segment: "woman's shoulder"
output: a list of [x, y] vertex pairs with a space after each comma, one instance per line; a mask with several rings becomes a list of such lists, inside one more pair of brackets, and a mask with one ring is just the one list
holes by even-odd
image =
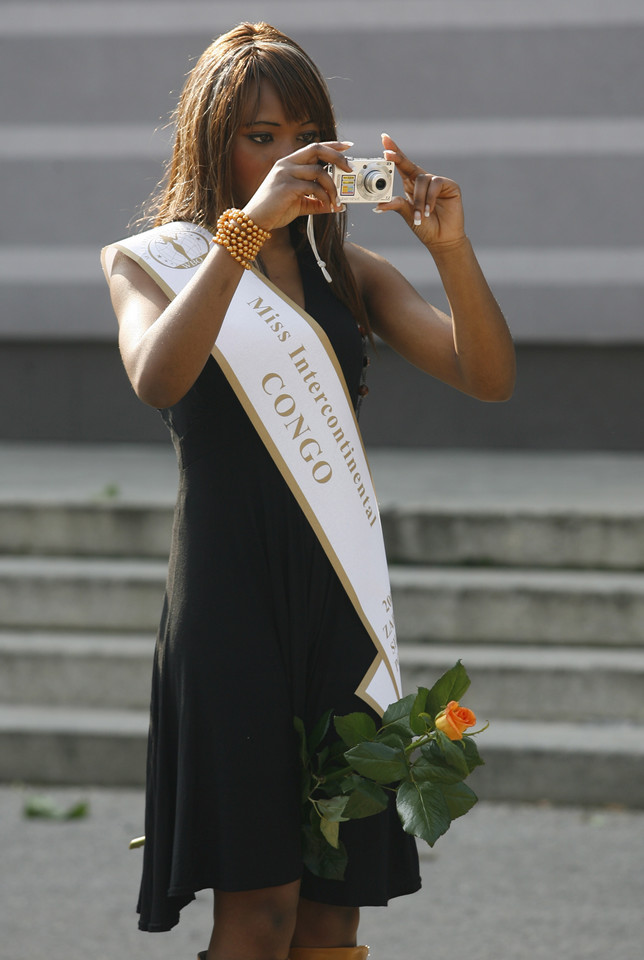
[[121, 250], [116, 250], [109, 279], [110, 296], [119, 323], [127, 307], [135, 304], [139, 305], [143, 304], [160, 314], [169, 303], [169, 299], [156, 282], [143, 268], [140, 264]]
[[124, 284], [141, 291], [154, 288], [158, 289], [158, 285], [135, 259], [122, 250], [115, 250], [110, 275], [110, 288]]
[[345, 253], [359, 288], [363, 294], [383, 282], [400, 276], [399, 272], [386, 258], [375, 252], [351, 242], [345, 244]]

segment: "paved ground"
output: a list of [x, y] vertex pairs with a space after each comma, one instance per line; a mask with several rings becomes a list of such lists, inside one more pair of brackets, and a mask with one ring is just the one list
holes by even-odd
[[[451, 957], [488, 960], [640, 960], [644, 941], [644, 813], [609, 810], [554, 809], [538, 806], [479, 805], [430, 850], [422, 848], [423, 891], [416, 895], [395, 901], [388, 907], [363, 911], [362, 941], [370, 943], [374, 960]], [[180, 925], [168, 934], [142, 934], [136, 928], [135, 907], [141, 852], [126, 849], [129, 838], [141, 832], [143, 797], [139, 791], [89, 790], [54, 790], [48, 794], [66, 803], [88, 796], [92, 808], [86, 820], [65, 823], [28, 820], [22, 816], [23, 800], [37, 792], [23, 787], [0, 787], [0, 844], [3, 876], [0, 902], [0, 960], [192, 960], [208, 941], [211, 908], [210, 895], [205, 893], [184, 910]]]

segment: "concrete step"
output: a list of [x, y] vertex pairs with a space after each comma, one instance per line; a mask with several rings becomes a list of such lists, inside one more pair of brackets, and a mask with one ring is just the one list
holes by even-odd
[[[405, 644], [400, 648], [404, 690], [432, 685], [438, 676], [461, 658], [472, 680], [469, 704], [483, 718], [589, 721], [601, 719], [644, 723], [644, 650], [592, 650], [571, 647], [560, 649], [526, 648], [473, 645]], [[84, 634], [0, 631], [0, 704], [95, 707], [109, 709], [148, 709], [154, 637], [137, 634]]]
[[0, 502], [0, 553], [13, 554], [103, 557], [102, 556], [167, 558], [170, 543], [173, 509], [172, 503], [154, 504], [121, 503], [106, 497], [102, 500], [67, 502], [61, 500], [46, 502]]
[[164, 562], [149, 560], [114, 560], [23, 557], [0, 557], [0, 606], [3, 627], [114, 631], [143, 631], [156, 629], [160, 615], [167, 566]]
[[0, 781], [67, 784], [89, 784], [119, 786], [140, 786], [145, 779], [146, 746], [149, 717], [148, 711], [77, 709], [10, 705], [0, 707]]
[[[391, 566], [390, 571], [399, 637], [403, 642], [452, 641], [463, 642], [637, 646], [644, 644], [644, 575], [636, 573], [413, 567]], [[154, 560], [76, 558], [0, 557], [0, 606], [3, 628], [62, 629], [101, 631], [155, 631], [159, 620], [167, 564]]]
[[[381, 513], [388, 556], [391, 563], [485, 566], [644, 570], [644, 511], [635, 508], [609, 510], [607, 506], [573, 510], [551, 505], [529, 508], [449, 505], [439, 509], [431, 503], [407, 505], [402, 501], [383, 503]], [[90, 501], [0, 501], [0, 553], [84, 556], [166, 557], [169, 549], [173, 505], [170, 500], [164, 503], [122, 502], [106, 497]]]
[[[583, 22], [563, 29], [520, 29], [509, 31], [498, 23], [479, 30], [480, 22], [467, 31], [450, 29], [463, 20], [456, 14], [453, 22], [436, 23], [431, 8], [393, 30], [389, 9], [362, 2], [355, 4], [353, 29], [346, 29], [340, 4], [326, 18], [326, 25], [312, 24], [307, 10], [306, 25], [299, 20], [294, 35], [330, 80], [331, 93], [340, 116], [367, 119], [427, 117], [424, 93], [428, 85], [441, 83], [444, 94], [431, 115], [433, 119], [520, 117], [638, 115], [641, 71], [640, 44], [641, 31], [629, 23], [612, 24], [609, 31], [584, 29]], [[231, 27], [231, 11], [209, 4], [207, 23], [192, 27], [193, 20], [165, 31], [158, 28], [163, 15], [150, 13], [143, 29], [117, 31], [85, 29], [77, 32], [75, 10], [56, 10], [60, 30], [55, 32], [17, 31], [5, 48], [0, 66], [0, 87], [10, 89], [12, 78], [22, 75], [25, 61], [39, 68], [2, 107], [6, 123], [23, 123], [26, 116], [33, 123], [153, 123], [173, 108], [191, 59], [202, 51], [208, 39]], [[279, 24], [288, 32], [294, 14], [285, 13]], [[549, 47], [548, 71], [543, 70], [543, 43]], [[374, 70], [374, 64], [395, 64], [395, 70]], [[476, 69], [488, 64], [483, 84]], [[42, 77], [55, 78], [55, 82], [38, 83]], [[349, 63], [351, 83], [345, 80]]]
[[431, 686], [440, 675], [461, 659], [473, 683], [464, 700], [482, 722], [491, 716], [506, 720], [561, 722], [621, 722], [644, 723], [644, 650], [612, 649], [593, 649], [577, 647], [557, 648], [453, 644], [433, 644], [417, 645], [405, 643], [399, 648], [404, 690], [411, 691], [420, 686]]
[[[546, 723], [492, 720], [489, 729], [480, 737], [479, 748], [487, 764], [475, 772], [470, 780], [481, 800], [546, 801], [586, 805], [615, 804], [636, 808], [644, 807], [644, 726], [631, 725]], [[133, 786], [143, 784], [148, 716], [142, 711], [114, 711], [8, 706], [0, 707], [0, 782], [12, 782]]]
[[[592, 722], [600, 720], [644, 723], [644, 650], [596, 650], [570, 647], [552, 648], [451, 644], [401, 645], [401, 663], [404, 690], [410, 691], [419, 686], [429, 686], [459, 658], [464, 662], [473, 683], [467, 701], [482, 720], [492, 715], [501, 719]], [[1, 631], [0, 636], [0, 704], [148, 710], [154, 635]]]
[[[501, 156], [460, 155], [441, 142], [440, 164], [465, 188], [476, 183], [477, 190], [468, 190], [468, 225], [479, 246], [512, 249], [516, 244], [517, 222], [527, 226], [522, 243], [543, 249], [551, 247], [551, 238], [556, 235], [558, 248], [586, 246], [593, 213], [606, 224], [602, 236], [603, 247], [639, 246], [638, 209], [627, 198], [637, 193], [641, 155], [616, 155], [611, 164], [624, 192], [611, 206], [602, 189], [606, 168], [606, 157], [578, 152], [572, 156], [535, 154], [528, 149], [514, 156], [500, 149]], [[162, 175], [161, 161], [170, 154], [169, 138], [151, 136], [151, 126], [102, 126], [84, 124], [76, 156], [56, 157], [79, 128], [44, 126], [34, 153], [27, 142], [15, 158], [3, 155], [4, 176], [13, 184], [5, 199], [7, 219], [16, 225], [11, 244], [16, 248], [32, 245], [42, 226], [42, 206], [29, 202], [35, 182], [42, 195], [49, 198], [47, 210], [51, 244], [55, 247], [84, 244], [95, 249], [128, 233], [128, 211], [136, 209], [154, 181]], [[340, 130], [359, 145], [379, 147], [379, 130], [396, 127], [408, 153], [426, 170], [436, 166], [436, 132], [422, 124], [382, 116], [366, 124], [347, 117]], [[360, 242], [380, 247], [384, 255], [383, 233], [371, 226], [370, 210], [351, 212], [353, 232]], [[534, 203], [535, 193], [547, 197], [556, 172], [558, 193], [569, 197], [567, 204]], [[408, 269], [415, 250], [413, 235], [400, 232], [400, 247]], [[123, 144], [121, 156], [100, 155], [100, 140]], [[135, 152], [147, 141], [152, 145], [156, 139], [159, 156], [142, 157]], [[4, 135], [9, 143], [28, 140], [19, 126]], [[75, 207], [80, 184], [86, 184], [82, 210]], [[588, 192], [597, 198], [592, 213], [584, 201]], [[466, 137], [469, 125], [461, 121], [460, 132]], [[602, 121], [594, 129], [595, 138], [601, 136]], [[99, 142], [88, 157], [87, 150], [92, 141]], [[525, 126], [515, 129], [518, 136], [525, 137]], [[488, 138], [494, 137], [493, 126], [488, 120], [489, 130]], [[490, 208], [499, 212], [494, 218], [489, 216]], [[565, 125], [561, 125], [560, 138], [565, 137]], [[94, 185], [90, 190], [90, 169]]]
[[482, 734], [478, 744], [486, 765], [473, 772], [470, 783], [479, 797], [486, 800], [533, 801], [586, 805], [608, 804], [636, 808], [644, 807], [644, 726], [618, 723], [611, 724], [547, 723], [524, 721], [491, 720], [489, 729]]
[[441, 508], [402, 505], [383, 508], [381, 514], [388, 556], [391, 563], [485, 566], [644, 570], [644, 515], [640, 512], [610, 512], [606, 506], [594, 510], [545, 507], [522, 510], [511, 507], [493, 509]]
[[[632, 454], [458, 451], [374, 447], [368, 452], [379, 498], [390, 561], [398, 563], [601, 569], [644, 569], [644, 456]], [[29, 444], [0, 442], [0, 553], [167, 557], [172, 510], [178, 482], [176, 459], [170, 444]]]
[[154, 638], [153, 634], [73, 634], [67, 633], [2, 631], [0, 635], [0, 703], [6, 705], [33, 705], [66, 707], [70, 706], [116, 710], [148, 710]]
[[535, 644], [640, 645], [644, 644], [644, 576], [636, 573], [484, 569], [412, 567], [392, 566], [390, 572], [398, 634], [402, 641], [438, 641]]

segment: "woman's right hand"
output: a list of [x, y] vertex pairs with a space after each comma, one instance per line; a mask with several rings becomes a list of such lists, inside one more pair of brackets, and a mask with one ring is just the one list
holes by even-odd
[[259, 226], [270, 231], [286, 226], [298, 217], [303, 215], [338, 212], [344, 208], [338, 197], [335, 185], [326, 168], [329, 163], [351, 173], [351, 167], [342, 152], [354, 144], [345, 140], [310, 144], [276, 161], [267, 175], [243, 209]]

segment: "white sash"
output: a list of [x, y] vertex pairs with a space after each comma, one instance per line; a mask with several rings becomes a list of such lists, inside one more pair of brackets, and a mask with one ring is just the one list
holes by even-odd
[[[376, 496], [359, 429], [338, 361], [328, 338], [317, 322], [255, 271], [244, 271], [215, 343], [212, 352], [316, 534], [374, 644], [378, 653], [355, 693], [382, 715], [387, 706], [402, 696], [389, 578]], [[115, 253], [118, 249], [139, 263], [172, 300], [191, 279], [209, 252], [212, 234], [203, 227], [183, 222], [168, 224], [107, 247], [102, 252], [103, 267], [109, 283]]]

